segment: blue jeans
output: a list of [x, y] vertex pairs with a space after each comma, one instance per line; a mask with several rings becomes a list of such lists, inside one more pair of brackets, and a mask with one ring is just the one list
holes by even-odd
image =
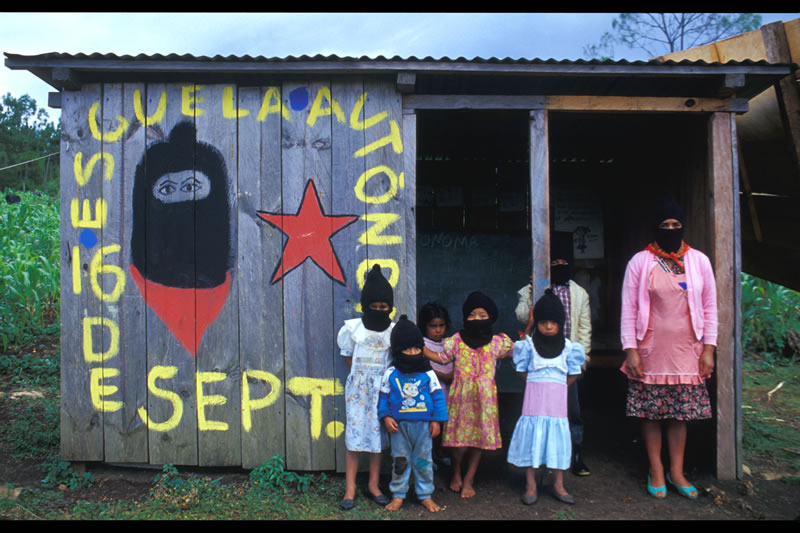
[[430, 498], [434, 490], [432, 459], [432, 439], [430, 435], [430, 421], [398, 421], [398, 433], [390, 433], [391, 449], [393, 459], [392, 478], [390, 489], [394, 498], [405, 498], [409, 487], [410, 476], [413, 470], [415, 480], [415, 486], [417, 497], [421, 500]]

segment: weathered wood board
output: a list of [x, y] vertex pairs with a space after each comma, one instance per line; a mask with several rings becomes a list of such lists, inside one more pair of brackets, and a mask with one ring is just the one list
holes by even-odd
[[68, 460], [187, 465], [255, 467], [276, 455], [286, 455], [289, 469], [344, 469], [344, 404], [342, 398], [347, 369], [335, 339], [344, 320], [360, 316], [359, 296], [367, 270], [377, 260], [395, 288], [396, 313], [411, 314], [406, 243], [410, 238], [404, 222], [416, 199], [405, 191], [403, 141], [413, 140], [413, 132], [403, 132], [401, 100], [392, 83], [355, 79], [278, 81], [258, 87], [199, 83], [126, 83], [85, 86], [80, 92], [64, 93], [62, 120], [62, 332], [62, 457]]

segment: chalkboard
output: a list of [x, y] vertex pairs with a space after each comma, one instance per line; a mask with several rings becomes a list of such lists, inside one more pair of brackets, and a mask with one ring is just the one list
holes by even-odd
[[[517, 291], [529, 282], [531, 270], [531, 237], [526, 233], [510, 235], [486, 233], [436, 232], [417, 232], [417, 308], [429, 301], [437, 301], [448, 309], [453, 327], [448, 336], [462, 328], [462, 305], [467, 295], [474, 290], [480, 290], [490, 296], [498, 306], [499, 315], [494, 327], [495, 332], [504, 332], [514, 341], [519, 339], [519, 331], [525, 328], [518, 321], [514, 313], [517, 303]], [[522, 392], [524, 384], [514, 371], [510, 359], [499, 362], [496, 380], [499, 392]]]

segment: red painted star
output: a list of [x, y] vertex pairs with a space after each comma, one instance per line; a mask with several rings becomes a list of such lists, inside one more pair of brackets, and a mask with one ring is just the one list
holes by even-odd
[[257, 211], [257, 215], [282, 231], [289, 238], [284, 246], [281, 261], [276, 268], [272, 280], [274, 284], [309, 258], [330, 277], [343, 285], [346, 284], [340, 263], [330, 240], [338, 231], [356, 221], [359, 217], [350, 215], [324, 215], [314, 183], [310, 178], [307, 183], [298, 212], [294, 215], [271, 213]]

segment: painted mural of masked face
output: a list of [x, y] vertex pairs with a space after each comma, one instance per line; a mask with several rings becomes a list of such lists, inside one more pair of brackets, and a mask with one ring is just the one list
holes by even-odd
[[166, 141], [156, 142], [149, 146], [136, 169], [134, 188], [133, 228], [131, 242], [133, 264], [146, 279], [166, 286], [182, 288], [212, 288], [223, 283], [231, 264], [231, 237], [227, 194], [228, 180], [222, 155], [211, 145], [195, 141], [196, 129], [190, 122], [181, 122], [174, 127]]

